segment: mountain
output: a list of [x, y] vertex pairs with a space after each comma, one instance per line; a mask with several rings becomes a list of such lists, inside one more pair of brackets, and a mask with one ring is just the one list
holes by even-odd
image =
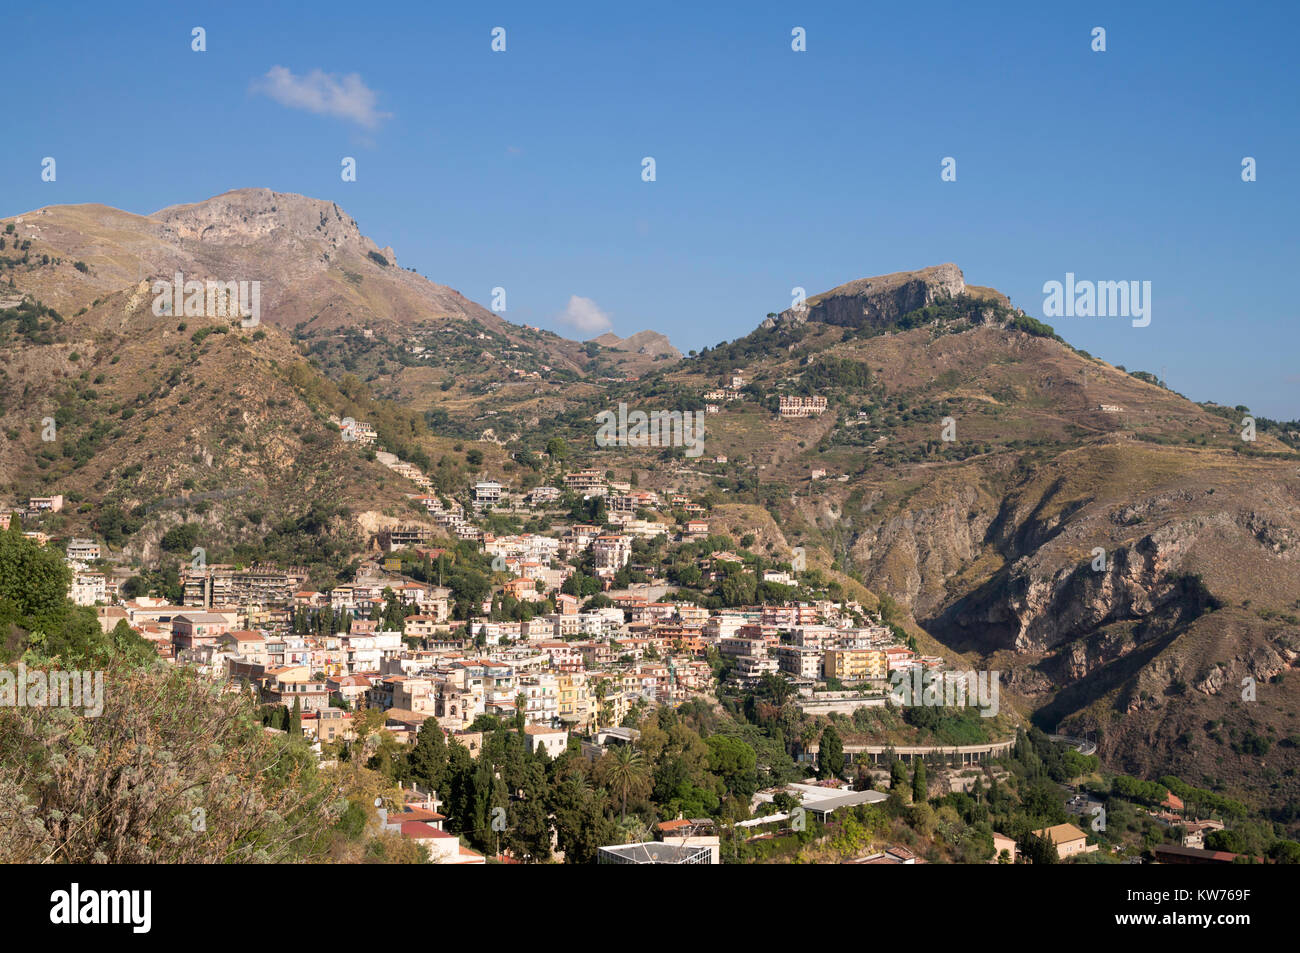
[[[20, 234], [33, 238], [33, 252], [49, 250], [68, 260], [62, 265], [33, 275], [27, 291], [63, 312], [89, 303], [90, 299], [150, 277], [171, 278], [178, 270], [188, 278], [261, 281], [264, 321], [289, 329], [300, 323], [327, 328], [345, 324], [404, 324], [420, 318], [480, 320], [492, 327], [504, 322], [448, 287], [433, 284], [399, 268], [391, 249], [380, 249], [334, 203], [260, 189], [238, 189], [200, 203], [166, 208], [145, 217], [98, 205], [57, 206], [15, 217]], [[83, 261], [89, 269], [80, 275], [73, 273], [73, 260]]]
[[[1136, 773], [1169, 772], [1244, 791], [1282, 811], [1300, 804], [1296, 750], [1300, 696], [1288, 674], [1300, 649], [1300, 424], [1259, 420], [1256, 440], [1242, 440], [1244, 408], [1192, 403], [1142, 371], [1129, 372], [1072, 347], [994, 290], [967, 286], [959, 268], [944, 266], [854, 281], [807, 299], [807, 309], [770, 318], [749, 335], [637, 382], [606, 398], [645, 408], [702, 406], [701, 394], [742, 374], [744, 393], [706, 416], [705, 450], [699, 461], [661, 450], [596, 454], [597, 465], [635, 468], [642, 485], [668, 481], [721, 499], [760, 504], [774, 520], [756, 544], [778, 555], [803, 545], [811, 562], [848, 573], [872, 591], [905, 605], [936, 647], [975, 666], [1001, 671], [1013, 697], [1045, 727], [1100, 732], [1102, 754]], [[782, 394], [828, 397], [828, 410], [805, 419], [784, 419], [775, 412]], [[1266, 768], [1254, 754], [1272, 750]]]
[[406, 344], [450, 328], [458, 342], [489, 339], [531, 361], [578, 373], [591, 363], [580, 344], [551, 333], [513, 324], [455, 291], [398, 266], [395, 253], [363, 235], [357, 222], [332, 202], [252, 188], [234, 190], [196, 204], [173, 206], [143, 217], [100, 205], [54, 206], [0, 221], [16, 225], [16, 235], [29, 245], [23, 290], [61, 313], [89, 306], [94, 299], [144, 280], [172, 280], [179, 271], [185, 279], [260, 282], [261, 321], [325, 343], [347, 332], [369, 331], [368, 339]]
[[[55, 207], [0, 221], [0, 348], [0, 490], [6, 503], [57, 491], [71, 503], [49, 526], [62, 532], [99, 535], [124, 557], [147, 564], [156, 559], [168, 532], [187, 522], [213, 557], [342, 560], [378, 525], [428, 516], [405, 498], [416, 487], [341, 438], [337, 421], [346, 415], [375, 424], [387, 445], [434, 472], [446, 486], [468, 482], [471, 468], [459, 439], [432, 435], [423, 414], [377, 399], [375, 388], [344, 367], [327, 376], [331, 347], [359, 362], [397, 353], [416, 363], [400, 343], [422, 334], [438, 334], [444, 353], [490, 381], [495, 373], [481, 357], [483, 339], [498, 347], [522, 340], [532, 353], [576, 368], [587, 360], [579, 344], [511, 325], [445, 287], [399, 269], [331, 203], [259, 190], [239, 190], [202, 203], [138, 216], [100, 206]], [[178, 270], [186, 279], [261, 282], [261, 322], [249, 328], [233, 312], [190, 314], [158, 307], [155, 281], [171, 281]], [[490, 446], [483, 450], [488, 461], [501, 456]]]
[[[657, 363], [681, 357], [661, 334], [647, 330], [623, 340], [611, 335], [598, 340], [596, 350], [548, 331], [511, 323], [454, 290], [399, 267], [395, 252], [363, 235], [357, 222], [332, 202], [262, 189], [237, 189], [199, 203], [175, 206], [142, 216], [99, 205], [53, 206], [0, 221], [14, 228], [11, 244], [22, 256], [0, 255], [0, 264], [22, 278], [21, 291], [65, 315], [92, 306], [96, 300], [142, 281], [206, 280], [258, 282], [261, 323], [277, 326], [308, 342], [323, 365], [377, 379], [409, 397], [427, 383], [419, 372], [404, 375], [379, 365], [381, 361], [415, 369], [428, 362], [418, 355], [437, 350], [441, 367], [455, 370], [457, 387], [468, 377], [477, 382], [524, 373], [633, 377]], [[343, 367], [341, 350], [347, 350], [350, 366]]]
[[[425, 468], [441, 492], [456, 493], [485, 476], [524, 486], [541, 479], [541, 454], [556, 437], [568, 444], [567, 466], [592, 466], [649, 488], [690, 493], [713, 504], [712, 525], [754, 539], [752, 549], [780, 562], [803, 546], [809, 563], [857, 597], [897, 602], [921, 644], [968, 666], [1002, 671], [1010, 703], [1049, 728], [1095, 731], [1108, 762], [1143, 775], [1167, 773], [1268, 806], [1283, 820], [1300, 806], [1297, 678], [1288, 677], [1300, 647], [1300, 424], [1256, 419], [1256, 440], [1242, 440], [1246, 408], [1189, 401], [1141, 370], [1128, 371], [1077, 349], [993, 289], [968, 285], [955, 264], [850, 281], [763, 322], [747, 336], [685, 359], [655, 332], [579, 343], [518, 325], [406, 270], [331, 203], [246, 189], [142, 217], [97, 206], [54, 207], [8, 220], [0, 255], [0, 492], [9, 498], [64, 491], [72, 504], [50, 525], [60, 533], [98, 533], [125, 559], [146, 568], [179, 527], [192, 525], [211, 552], [251, 559], [300, 554], [332, 572], [345, 563], [380, 522], [422, 519], [406, 496], [414, 486], [338, 435], [338, 417], [375, 422], [384, 445]], [[648, 410], [706, 410], [703, 454], [688, 457], [681, 448], [595, 446], [595, 414], [623, 403]], [[153, 283], [181, 272], [206, 278], [263, 281], [261, 327], [226, 317], [155, 314]], [[826, 397], [825, 411], [794, 419], [778, 414], [780, 397]], [[47, 417], [57, 422], [57, 439], [42, 440]]]
[[665, 335], [651, 330], [645, 330], [621, 339], [611, 332], [607, 332], [589, 341], [609, 351], [618, 352], [616, 356], [611, 356], [616, 371], [622, 376], [640, 376], [648, 371], [680, 361], [682, 356]]
[[932, 304], [936, 299], [957, 297], [966, 290], [963, 274], [955, 264], [944, 264], [912, 272], [903, 272], [872, 278], [858, 279], [806, 299], [801, 306], [795, 306], [764, 322], [764, 327], [771, 327], [779, 323], [798, 324], [809, 321], [853, 328], [872, 327], [885, 327], [908, 313]]

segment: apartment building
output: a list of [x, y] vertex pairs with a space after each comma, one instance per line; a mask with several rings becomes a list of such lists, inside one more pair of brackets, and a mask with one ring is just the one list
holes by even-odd
[[594, 724], [596, 712], [594, 695], [588, 682], [587, 674], [582, 671], [560, 673], [558, 681], [558, 717], [561, 722], [572, 727], [576, 730], [584, 731]]
[[434, 531], [427, 527], [411, 524], [381, 530], [377, 535], [377, 541], [386, 553], [427, 544], [434, 539]]
[[598, 575], [614, 575], [628, 564], [631, 557], [632, 537], [622, 535], [603, 535], [596, 538], [592, 545], [596, 571]]
[[68, 562], [88, 563], [101, 558], [102, 552], [100, 544], [93, 539], [73, 538], [67, 543], [66, 558]]
[[580, 494], [593, 495], [604, 495], [608, 489], [605, 477], [601, 471], [593, 469], [587, 469], [566, 474], [563, 479], [566, 489]]
[[224, 615], [205, 612], [191, 612], [175, 615], [171, 619], [172, 642], [177, 651], [188, 649], [204, 644], [214, 644], [217, 637], [232, 629], [232, 624]]
[[283, 705], [292, 709], [296, 701], [302, 712], [322, 710], [328, 708], [329, 692], [325, 682], [314, 679], [306, 666], [295, 666], [281, 669], [272, 669], [267, 672], [268, 678], [266, 687], [263, 692], [263, 700], [266, 704]]
[[106, 578], [103, 573], [77, 570], [72, 575], [69, 592], [69, 597], [77, 606], [91, 606], [108, 601], [107, 586]]
[[525, 497], [525, 501], [532, 506], [536, 506], [555, 503], [558, 502], [561, 496], [561, 492], [557, 487], [543, 486], [539, 486], [530, 491]]
[[539, 749], [544, 750], [551, 759], [555, 758], [563, 754], [567, 747], [569, 734], [565, 729], [558, 729], [537, 725], [527, 725], [524, 729], [524, 737], [525, 745], [530, 754]]
[[764, 656], [768, 654], [768, 641], [761, 636], [744, 637], [737, 635], [722, 638], [718, 642], [718, 649], [722, 655], [731, 657], [750, 656]]
[[587, 524], [574, 524], [565, 531], [562, 538], [562, 548], [565, 553], [572, 555], [583, 552], [601, 535], [600, 527]]
[[773, 651], [780, 670], [800, 678], [816, 679], [820, 676], [822, 667], [822, 654], [819, 648], [784, 645], [774, 647]]
[[884, 649], [829, 649], [825, 651], [823, 659], [823, 673], [826, 678], [835, 678], [842, 681], [866, 679], [884, 679], [889, 675], [888, 656]]
[[472, 492], [472, 504], [477, 508], [490, 505], [498, 505], [502, 502], [504, 489], [503, 485], [495, 481], [478, 481], [475, 485]]
[[777, 662], [775, 658], [764, 656], [739, 656], [736, 661], [735, 675], [743, 682], [751, 683], [757, 681], [763, 674], [776, 674], [778, 670]]
[[781, 396], [779, 400], [779, 415], [784, 418], [805, 418], [810, 416], [819, 415], [827, 409], [827, 398], [820, 396], [803, 397]]

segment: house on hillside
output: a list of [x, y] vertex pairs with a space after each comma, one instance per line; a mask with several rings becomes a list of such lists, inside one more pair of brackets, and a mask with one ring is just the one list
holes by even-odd
[[1066, 823], [1034, 831], [1035, 836], [1049, 840], [1055, 845], [1058, 857], [1063, 860], [1074, 855], [1094, 852], [1100, 849], [1098, 845], [1088, 845], [1087, 836], [1083, 831], [1071, 824]]

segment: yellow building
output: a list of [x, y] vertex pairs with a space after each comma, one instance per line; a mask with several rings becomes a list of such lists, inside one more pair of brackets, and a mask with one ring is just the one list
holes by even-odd
[[882, 649], [832, 649], [825, 652], [823, 663], [823, 674], [825, 678], [836, 678], [840, 680], [881, 679], [888, 677], [887, 656]]
[[596, 702], [585, 672], [562, 672], [558, 679], [558, 715], [561, 721], [577, 730], [585, 731], [595, 726]]
[[[600, 718], [598, 728], [620, 726], [627, 715], [636, 696], [620, 690], [617, 683], [610, 680], [607, 684], [607, 692]], [[593, 698], [593, 705], [597, 704]]]

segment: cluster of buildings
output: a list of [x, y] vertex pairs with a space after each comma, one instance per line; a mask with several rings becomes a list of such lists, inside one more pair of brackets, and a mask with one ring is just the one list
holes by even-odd
[[[435, 494], [423, 473], [386, 453], [383, 462], [426, 492], [411, 495], [428, 509], [434, 525], [395, 525], [379, 530], [353, 579], [317, 591], [306, 566], [210, 564], [183, 567], [179, 603], [149, 597], [123, 598], [113, 579], [130, 575], [125, 566], [111, 575], [93, 569], [105, 555], [98, 541], [73, 537], [66, 545], [75, 602], [94, 607], [105, 632], [124, 621], [155, 647], [160, 657], [262, 701], [298, 712], [302, 729], [326, 758], [325, 746], [354, 739], [358, 711], [382, 711], [384, 729], [408, 744], [430, 718], [477, 756], [482, 744], [479, 719], [490, 715], [507, 724], [521, 722], [528, 748], [558, 755], [575, 739], [607, 736], [644, 707], [675, 705], [716, 691], [714, 653], [734, 659], [740, 679], [780, 671], [796, 679], [880, 677], [907, 655], [880, 626], [854, 626], [862, 607], [825, 601], [716, 610], [685, 602], [658, 601], [646, 590], [615, 589], [616, 576], [635, 565], [635, 540], [669, 534], [684, 542], [709, 537], [705, 508], [684, 495], [642, 490], [590, 469], [565, 473], [560, 486], [537, 487], [519, 496], [497, 481], [479, 481], [463, 503]], [[491, 560], [494, 587], [466, 619], [451, 589], [402, 575], [405, 559], [437, 560], [450, 537], [474, 540]], [[565, 522], [546, 532], [500, 533], [481, 527], [484, 511], [556, 505], [566, 493], [604, 498], [604, 524]], [[659, 832], [658, 846], [616, 845], [602, 853], [603, 863], [635, 862], [636, 850], [664, 850], [688, 862], [717, 863], [716, 837], [703, 821], [678, 820]], [[444, 831], [429, 795], [384, 822], [447, 863], [479, 862]], [[609, 599], [589, 608], [562, 590], [576, 560], [600, 581]], [[539, 604], [536, 614], [520, 622], [491, 617], [498, 593]], [[697, 556], [702, 580], [720, 580], [741, 557], [720, 550]], [[29, 500], [27, 511], [40, 514], [62, 510], [61, 496]], [[404, 609], [401, 625], [381, 623], [393, 599]], [[792, 574], [769, 568], [763, 580], [794, 585]], [[348, 431], [360, 446], [374, 429], [351, 422]], [[660, 518], [671, 508], [682, 522]]]
[[90, 565], [102, 557], [102, 551], [99, 543], [92, 539], [74, 538], [68, 542], [65, 556], [65, 560], [71, 572], [69, 599], [79, 606], [93, 606], [107, 601], [109, 586], [105, 573], [92, 569]]
[[705, 410], [707, 414], [715, 414], [720, 412], [720, 402], [728, 402], [743, 399], [742, 390], [745, 384], [743, 376], [737, 372], [728, 375], [722, 386], [705, 392], [701, 395], [706, 402]]
[[[828, 406], [827, 397], [816, 395], [804, 397], [803, 396], [779, 396], [778, 411], [780, 417], [788, 419], [816, 416], [825, 412]], [[705, 402], [705, 414], [719, 414], [724, 403], [743, 399], [744, 377], [738, 373], [729, 374], [722, 386], [703, 392], [702, 397]]]
[[[122, 602], [112, 581], [89, 566], [103, 554], [95, 540], [72, 539], [66, 556], [74, 571], [70, 596], [81, 605], [98, 606], [106, 629], [123, 619], [158, 647], [161, 656], [198, 665], [213, 674], [255, 683], [266, 699], [295, 698], [304, 711], [319, 711], [336, 704], [376, 706], [438, 717], [449, 730], [465, 730], [479, 714], [511, 714], [522, 695], [529, 724], [580, 729], [620, 722], [636, 699], [671, 705], [712, 687], [713, 674], [705, 658], [710, 648], [735, 661], [733, 676], [743, 682], [781, 671], [797, 681], [831, 678], [846, 682], [885, 678], [892, 669], [917, 662], [882, 626], [853, 627], [848, 620], [862, 617], [861, 608], [825, 602], [716, 611], [614, 591], [615, 579], [633, 563], [635, 540], [672, 533], [681, 541], [704, 539], [710, 534], [704, 508], [684, 495], [641, 490], [592, 468], [562, 474], [563, 487], [537, 487], [518, 497], [499, 481], [475, 483], [466, 504], [431, 493], [411, 496], [431, 513], [436, 525], [393, 525], [376, 532], [373, 550], [396, 555], [371, 557], [350, 582], [315, 592], [305, 566], [211, 564], [185, 567], [181, 574], [183, 596], [178, 606], [144, 598]], [[433, 560], [447, 550], [432, 547], [449, 535], [477, 541], [491, 560], [496, 585], [466, 621], [452, 623], [452, 591], [400, 575], [406, 555]], [[570, 523], [543, 533], [495, 534], [477, 526], [484, 508], [557, 504], [564, 492], [604, 498], [605, 525]], [[578, 598], [562, 592], [578, 558], [614, 597], [614, 605], [581, 611]], [[497, 621], [490, 618], [495, 593], [547, 606], [526, 621]], [[741, 557], [721, 550], [697, 557], [702, 580], [718, 581]], [[376, 632], [374, 621], [394, 595], [404, 608], [403, 632]], [[425, 490], [431, 485], [419, 470], [380, 450], [376, 458]], [[30, 499], [31, 512], [59, 512], [64, 499], [56, 496]], [[360, 445], [374, 429], [350, 420], [339, 422]], [[769, 568], [761, 574], [765, 582], [795, 584], [789, 572]], [[328, 630], [300, 623], [329, 609]], [[659, 518], [664, 509], [677, 510], [681, 525]], [[738, 392], [744, 381], [733, 374], [727, 388]]]
[[[105, 631], [124, 620], [157, 647], [160, 656], [178, 664], [188, 664], [215, 680], [255, 690], [263, 703], [298, 708], [306, 734], [324, 742], [350, 739], [352, 713], [363, 708], [385, 711], [385, 726], [400, 740], [410, 740], [429, 717], [476, 752], [480, 739], [470, 728], [482, 714], [510, 721], [522, 715], [531, 746], [541, 745], [554, 755], [567, 746], [569, 732], [589, 733], [621, 722], [637, 703], [670, 706], [713, 687], [712, 668], [703, 657], [702, 643], [685, 632], [682, 617], [661, 610], [652, 622], [628, 623], [629, 610], [611, 607], [582, 613], [573, 597], [561, 597], [561, 612], [524, 622], [450, 622], [437, 604], [446, 594], [415, 586], [401, 594], [416, 600], [422, 614], [407, 617], [406, 632], [381, 630], [377, 621], [353, 617], [344, 631], [305, 634], [292, 631], [284, 615], [254, 623], [258, 608], [240, 605], [197, 607], [171, 605], [159, 599], [141, 598], [97, 609]], [[297, 607], [355, 606], [359, 586], [344, 586], [325, 594], [295, 593]]]
[[[48, 513], [57, 513], [63, 510], [65, 502], [63, 495], [41, 497], [31, 497], [24, 508], [17, 509], [6, 506], [0, 506], [0, 532], [9, 530], [15, 518], [22, 520], [37, 518]], [[27, 530], [22, 534], [42, 547], [49, 543], [50, 537], [45, 533], [38, 530]]]
[[[106, 631], [123, 619], [157, 648], [161, 658], [195, 666], [210, 677], [254, 688], [266, 704], [298, 705], [307, 731], [327, 741], [348, 737], [350, 712], [363, 708], [385, 710], [390, 731], [408, 739], [427, 718], [435, 718], [449, 733], [469, 733], [479, 715], [519, 718], [539, 732], [590, 732], [621, 723], [636, 706], [675, 705], [716, 688], [710, 652], [734, 659], [739, 678], [756, 678], [763, 672], [787, 671], [793, 679], [876, 677], [917, 660], [881, 626], [853, 626], [845, 606], [831, 602], [712, 611], [690, 603], [658, 602], [632, 592], [613, 592], [610, 605], [582, 610], [576, 597], [556, 592], [554, 609], [523, 621], [451, 620], [451, 590], [363, 568], [354, 581], [320, 592], [300, 587], [303, 570], [260, 566], [244, 569], [216, 565], [184, 571], [184, 605], [143, 597], [98, 607]], [[488, 539], [486, 545], [524, 573], [556, 572], [544, 563], [556, 542], [523, 535]], [[394, 596], [407, 608], [402, 631], [384, 631], [372, 617]], [[328, 609], [329, 630], [299, 623]], [[612, 541], [608, 565], [619, 565], [626, 555]], [[542, 744], [559, 744], [559, 735], [539, 738]], [[539, 574], [543, 587], [558, 580]]]
[[743, 684], [752, 684], [766, 674], [784, 673], [792, 684], [806, 687], [832, 678], [846, 684], [885, 681], [893, 671], [917, 667], [938, 668], [944, 664], [940, 657], [921, 656], [896, 641], [891, 629], [879, 624], [852, 625], [836, 603], [812, 603], [798, 606], [762, 606], [750, 611], [722, 611], [710, 617], [705, 628], [706, 635], [716, 638], [720, 654], [735, 661], [732, 677]]

